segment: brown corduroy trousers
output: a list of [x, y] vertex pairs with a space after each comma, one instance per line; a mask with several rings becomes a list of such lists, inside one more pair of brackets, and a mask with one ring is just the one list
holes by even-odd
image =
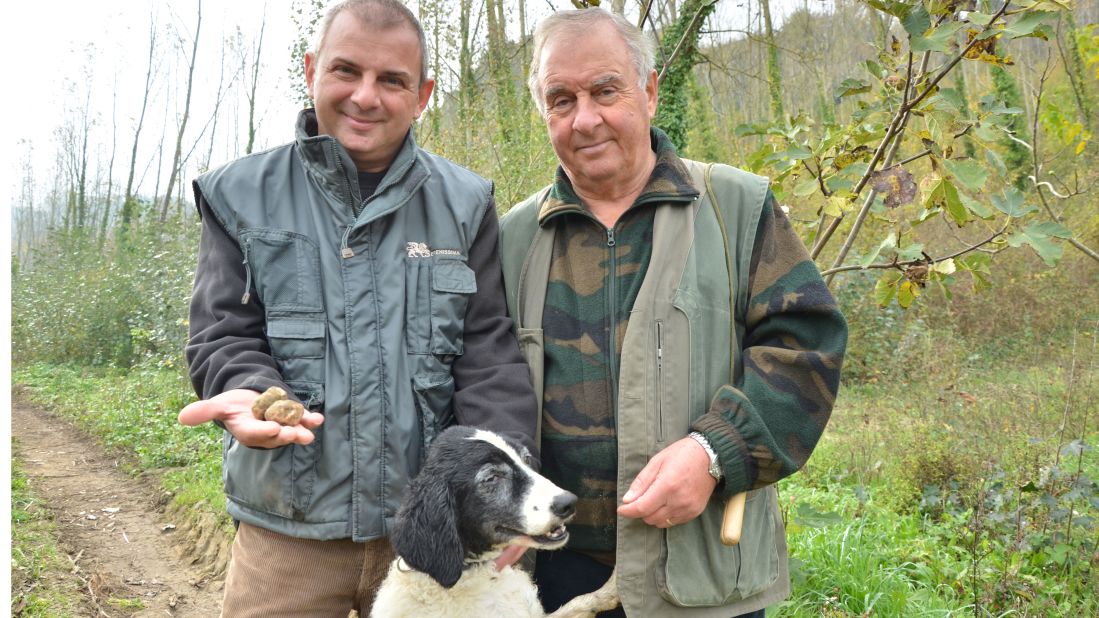
[[223, 618], [346, 618], [352, 609], [365, 618], [369, 615], [377, 591], [395, 554], [386, 538], [358, 544], [348, 539], [325, 541], [294, 538], [241, 522], [233, 544], [231, 561], [226, 579], [222, 614]]

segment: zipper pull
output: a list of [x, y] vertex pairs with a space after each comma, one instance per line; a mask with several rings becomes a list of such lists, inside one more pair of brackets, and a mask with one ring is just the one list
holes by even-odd
[[341, 258], [347, 259], [355, 256], [355, 252], [349, 247], [349, 237], [354, 225], [350, 225], [345, 231], [342, 238], [342, 247], [340, 252]]
[[607, 228], [607, 247], [614, 247], [616, 244], [615, 236], [613, 228]]
[[252, 279], [252, 274], [249, 265], [246, 251], [243, 262], [244, 268], [246, 272], [245, 290], [241, 298], [241, 304], [245, 305], [249, 304]]
[[656, 323], [657, 343], [657, 347], [656, 351], [657, 355], [657, 366], [659, 370], [662, 366], [663, 339], [662, 322], [658, 321]]

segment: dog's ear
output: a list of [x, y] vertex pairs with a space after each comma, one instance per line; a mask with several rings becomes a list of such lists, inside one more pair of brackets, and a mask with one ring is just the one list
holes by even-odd
[[452, 588], [461, 576], [464, 564], [465, 552], [459, 535], [455, 499], [443, 477], [436, 475], [422, 475], [409, 486], [409, 492], [398, 516], [398, 523], [391, 537], [395, 553], [413, 568], [429, 575], [445, 588]]

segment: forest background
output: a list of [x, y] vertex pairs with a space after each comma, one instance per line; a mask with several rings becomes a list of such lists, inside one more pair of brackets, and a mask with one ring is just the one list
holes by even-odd
[[[726, 162], [773, 178], [774, 189], [840, 301], [851, 324], [850, 351], [833, 421], [807, 468], [779, 486], [793, 555], [794, 594], [772, 616], [1093, 615], [1099, 612], [1097, 405], [1099, 398], [1099, 164], [1099, 2], [1046, 0], [616, 0], [602, 4], [651, 30], [660, 42], [661, 91], [657, 122], [690, 158]], [[220, 437], [216, 429], [178, 427], [174, 414], [193, 398], [182, 357], [199, 227], [189, 196], [189, 181], [208, 168], [291, 139], [294, 112], [306, 102], [300, 59], [324, 2], [271, 2], [234, 13], [193, 1], [144, 4], [123, 48], [106, 20], [104, 40], [75, 39], [62, 66], [23, 65], [54, 84], [40, 107], [60, 107], [44, 121], [32, 106], [25, 114], [48, 138], [22, 137], [9, 148], [11, 249], [12, 379], [27, 396], [75, 419], [144, 474], [156, 474], [171, 498], [168, 508], [190, 518], [194, 538], [221, 548], [230, 534], [220, 487]], [[501, 212], [552, 179], [554, 157], [525, 87], [530, 32], [540, 16], [584, 2], [508, 0], [423, 0], [411, 4], [429, 32], [429, 67], [440, 83], [416, 132], [420, 144], [495, 180]], [[33, 548], [20, 545], [19, 523], [38, 516], [19, 493], [13, 504], [12, 597], [40, 615], [59, 615], [66, 602], [47, 589]], [[214, 574], [224, 568], [224, 550], [206, 556]]]

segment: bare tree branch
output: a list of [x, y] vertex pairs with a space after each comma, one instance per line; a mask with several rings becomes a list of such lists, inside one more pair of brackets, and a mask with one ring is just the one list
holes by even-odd
[[[1043, 189], [1048, 188], [1054, 196], [1062, 197], [1053, 191], [1049, 183], [1039, 181], [1041, 167], [1038, 158], [1039, 124], [1038, 120], [1039, 116], [1037, 112], [1041, 106], [1044, 93], [1044, 87], [1049, 74], [1051, 53], [1047, 51], [1046, 63], [1040, 75], [1038, 87], [1035, 96], [1035, 111], [1032, 121], [1032, 138], [1033, 144], [1031, 151], [1033, 174], [1028, 177], [1034, 184], [1040, 202], [1046, 212], [1053, 221], [1063, 225], [1064, 216], [1055, 212], [1046, 197]], [[1074, 235], [1065, 240], [1071, 245], [1094, 260], [1099, 261], [1099, 253], [1077, 240]]]

